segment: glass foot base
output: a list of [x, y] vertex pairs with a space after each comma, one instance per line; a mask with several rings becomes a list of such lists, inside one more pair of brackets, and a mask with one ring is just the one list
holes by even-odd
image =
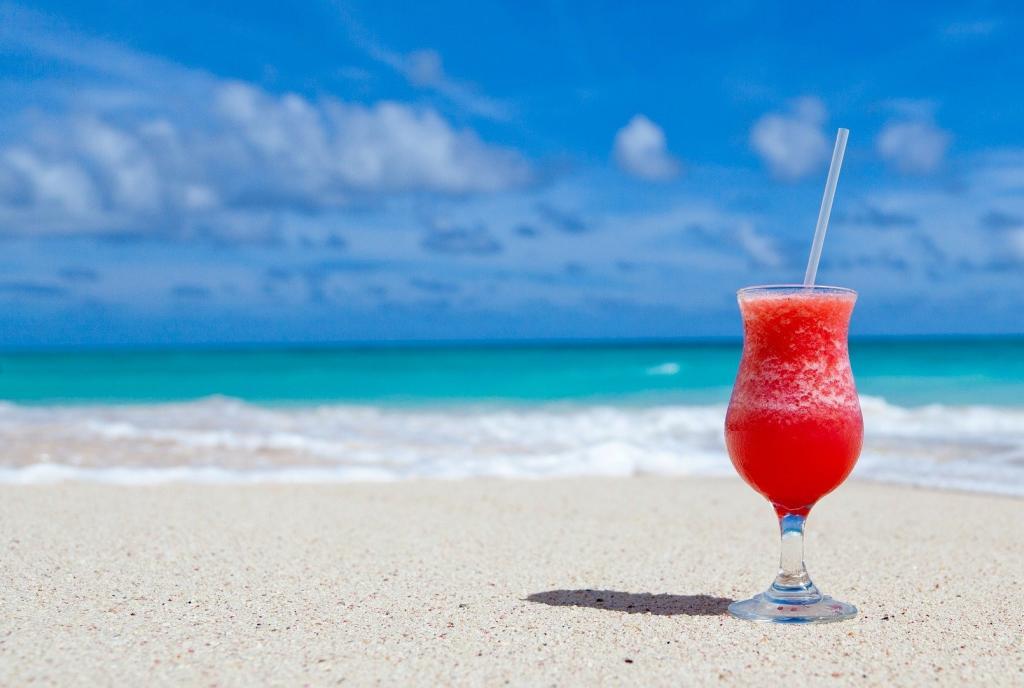
[[729, 613], [734, 617], [751, 621], [793, 624], [827, 623], [845, 620], [855, 617], [858, 611], [855, 606], [824, 596], [816, 601], [798, 604], [792, 602], [774, 601], [763, 592], [749, 599], [735, 602], [728, 606]]

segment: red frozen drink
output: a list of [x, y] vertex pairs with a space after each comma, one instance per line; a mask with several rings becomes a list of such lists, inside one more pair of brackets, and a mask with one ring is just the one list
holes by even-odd
[[726, 444], [734, 465], [744, 480], [773, 503], [780, 517], [788, 513], [805, 515], [820, 498], [841, 484], [853, 468], [862, 447], [863, 427], [861, 411], [849, 361], [847, 344], [848, 326], [857, 295], [852, 291], [835, 288], [771, 288], [742, 290], [738, 298], [744, 325], [744, 349], [726, 420]]

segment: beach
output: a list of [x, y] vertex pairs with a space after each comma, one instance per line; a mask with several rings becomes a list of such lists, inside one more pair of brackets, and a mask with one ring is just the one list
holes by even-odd
[[241, 5], [49, 2], [0, 1], [0, 586], [0, 688], [30, 686], [442, 686], [1024, 686], [1024, 148], [1016, 74], [1024, 6], [816, 5], [810, 11], [784, 3], [388, 3], [360, 1]]
[[78, 483], [0, 487], [1, 571], [0, 683], [7, 685], [575, 685], [762, 684], [783, 681], [860, 685], [961, 684], [1020, 685], [1024, 678], [1024, 545], [1022, 500], [852, 481], [821, 503], [809, 521], [807, 559], [811, 573], [823, 591], [860, 607], [855, 621], [808, 627], [773, 627], [741, 622], [724, 614], [726, 603], [762, 590], [773, 576], [779, 540], [771, 509], [737, 478], [634, 478], [424, 481], [326, 485], [170, 485], [129, 487]]

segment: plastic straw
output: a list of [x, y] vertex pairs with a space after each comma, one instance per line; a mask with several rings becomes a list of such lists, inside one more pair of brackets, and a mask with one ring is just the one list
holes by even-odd
[[813, 241], [803, 282], [804, 286], [812, 286], [815, 282], [816, 274], [821, 255], [837, 185], [849, 133], [849, 129], [839, 128], [818, 217]]

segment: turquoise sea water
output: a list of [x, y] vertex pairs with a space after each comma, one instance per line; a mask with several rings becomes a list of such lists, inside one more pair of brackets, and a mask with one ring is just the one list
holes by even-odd
[[[491, 347], [402, 347], [367, 349], [202, 350], [16, 353], [0, 354], [0, 400], [21, 404], [146, 403], [189, 400], [218, 395], [259, 403], [288, 404], [343, 402], [400, 405], [458, 404], [462, 402], [524, 403], [566, 401], [634, 404], [657, 403], [707, 404], [727, 401], [740, 353], [739, 342], [670, 344]], [[947, 404], [1024, 405], [1024, 338], [953, 340], [854, 341], [850, 354], [860, 393], [905, 406]]]
[[[627, 345], [200, 351], [89, 352], [0, 354], [0, 484], [74, 480], [138, 484], [166, 482], [316, 482], [429, 478], [669, 475], [735, 476], [723, 442], [723, 418], [741, 351], [739, 342]], [[851, 355], [865, 421], [864, 449], [853, 475], [876, 480], [1024, 496], [1024, 339], [853, 341]]]

